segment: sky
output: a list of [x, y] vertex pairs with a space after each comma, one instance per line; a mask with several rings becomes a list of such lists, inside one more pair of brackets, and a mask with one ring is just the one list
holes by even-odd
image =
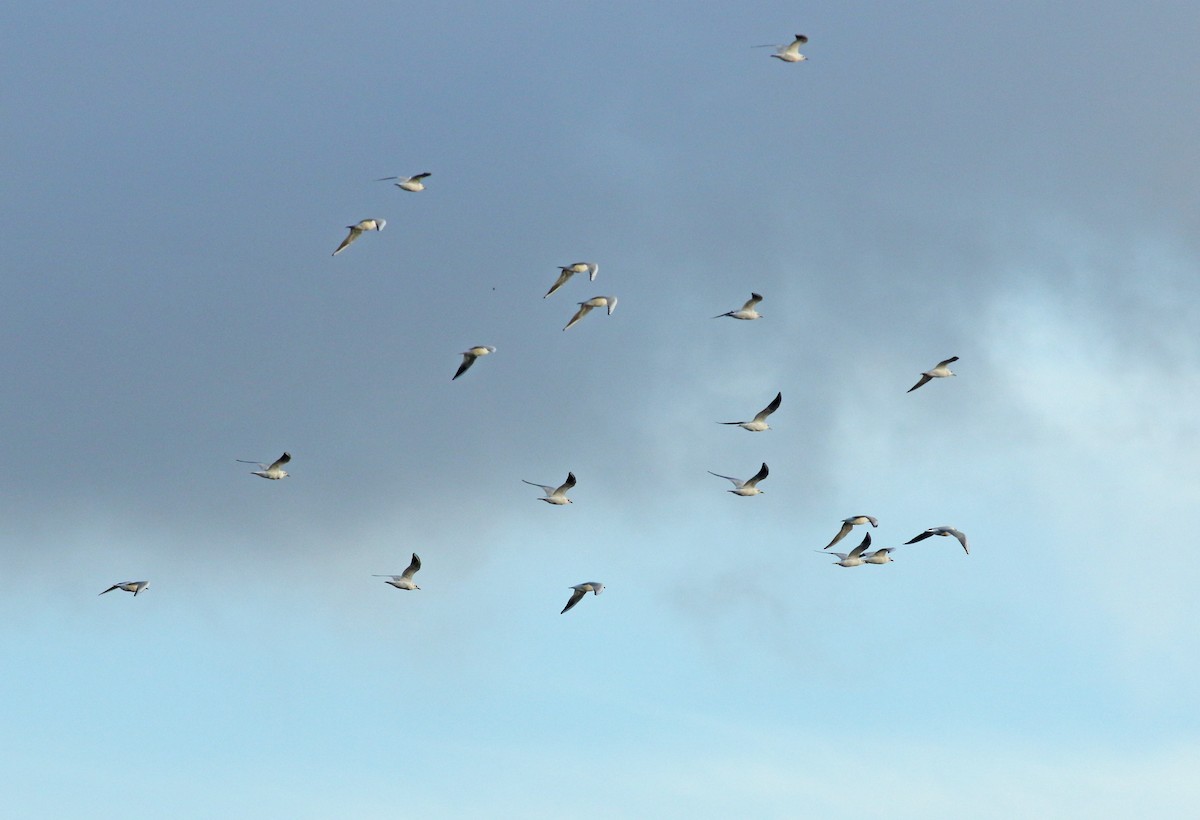
[[[438, 3], [134, 3], [12, 3], [0, 11], [0, 169], [6, 258], [0, 283], [2, 411], [0, 545], [7, 593], [0, 600], [0, 782], [12, 817], [561, 817], [1193, 817], [1200, 802], [1198, 566], [1186, 530], [1200, 494], [1195, 406], [1200, 402], [1200, 123], [1196, 4], [1050, 3]], [[842, 569], [820, 552], [848, 515], [876, 515], [875, 546], [896, 546], [893, 564]], [[745, 477], [770, 464], [762, 495], [740, 499], [713, 473]], [[550, 507], [523, 480], [553, 485], [576, 474], [571, 506]], [[784, 403], [761, 434], [714, 423], [750, 418], [781, 391]], [[288, 479], [263, 482], [235, 459], [271, 461], [289, 451]], [[421, 591], [397, 591], [372, 574], [400, 572], [419, 553]], [[561, 265], [582, 260], [601, 266], [543, 300]], [[332, 258], [349, 225], [368, 217], [388, 224]], [[954, 354], [956, 375], [906, 394], [921, 372]], [[598, 294], [620, 299], [563, 333], [576, 304]], [[969, 534], [969, 557], [951, 538], [902, 543], [942, 523]], [[769, 59], [796, 31], [810, 38], [800, 65]], [[572, 585], [595, 579], [607, 588], [561, 616]], [[761, 321], [713, 320], [760, 292]], [[378, 178], [429, 171], [424, 193], [405, 193]], [[498, 348], [452, 383], [464, 349]], [[133, 579], [152, 582], [139, 597], [99, 591]]]

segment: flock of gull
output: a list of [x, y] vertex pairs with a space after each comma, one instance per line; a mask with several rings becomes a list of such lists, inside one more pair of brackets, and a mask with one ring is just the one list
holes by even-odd
[[[869, 550], [872, 540], [869, 530], [861, 543], [847, 553], [829, 552], [840, 559], [834, 565], [845, 567], [891, 563], [895, 546]], [[586, 273], [589, 281], [595, 281], [600, 267], [593, 262], [576, 262], [559, 268], [560, 274], [542, 298], [548, 298], [566, 285], [574, 275]], [[758, 485], [770, 475], [765, 461], [754, 475], [745, 480], [709, 472], [714, 476], [730, 481], [734, 487], [727, 492], [743, 497], [753, 497], [763, 492]], [[521, 480], [542, 490], [544, 495], [538, 499], [559, 507], [573, 503], [566, 495], [577, 483], [574, 473], [569, 471], [565, 482], [556, 486]], [[382, 232], [388, 222], [384, 218], [367, 218], [347, 227], [349, 233], [333, 252], [336, 257], [367, 232]], [[596, 308], [603, 308], [612, 316], [618, 302], [617, 296], [596, 296], [578, 303], [578, 309], [565, 325], [563, 331], [570, 329]], [[771, 430], [767, 420], [783, 404], [780, 391], [769, 404], [747, 421], [719, 422], [753, 432]], [[250, 474], [271, 480], [281, 480], [289, 475], [283, 468], [292, 458], [290, 452], [286, 452], [269, 464], [240, 459], [235, 461], [258, 465]], [[421, 558], [414, 552], [409, 565], [400, 575], [374, 575], [388, 579], [385, 583], [402, 590], [420, 590], [413, 577], [421, 568]], [[797, 34], [791, 43], [756, 47], [776, 47], [772, 57], [791, 64], [808, 60], [798, 49], [809, 41], [805, 35]], [[969, 556], [968, 536], [952, 526], [941, 525], [928, 528], [905, 543], [912, 545], [934, 536], [954, 537]], [[756, 307], [765, 297], [753, 291], [750, 298], [739, 308], [711, 317], [749, 321], [763, 318]], [[879, 526], [878, 518], [868, 515], [855, 515], [842, 520], [840, 530], [821, 552], [835, 546], [857, 526], [869, 524], [873, 529]], [[495, 346], [479, 345], [462, 352], [462, 360], [451, 380], [459, 379], [481, 358], [496, 352]], [[407, 192], [418, 193], [426, 189], [425, 181], [432, 173], [424, 172], [407, 177], [395, 176], [380, 178], [375, 181], [395, 181], [395, 187]], [[948, 366], [959, 358], [954, 355], [921, 374], [920, 378], [907, 392], [911, 393], [934, 379], [955, 376]], [[590, 592], [598, 596], [605, 588], [603, 583], [591, 581], [571, 586], [572, 594], [560, 614], [572, 609]], [[135, 597], [150, 586], [148, 581], [115, 583], [99, 594], [119, 590], [129, 592]]]

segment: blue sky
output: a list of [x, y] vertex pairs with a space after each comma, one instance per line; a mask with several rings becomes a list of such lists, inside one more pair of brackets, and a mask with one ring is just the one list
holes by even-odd
[[[4, 9], [1, 212], [9, 231], [0, 305], [5, 343], [0, 546], [8, 588], [0, 604], [0, 731], [9, 764], [0, 780], [13, 816], [343, 817], [833, 817], [1192, 816], [1200, 802], [1196, 569], [1185, 528], [1198, 497], [1200, 126], [1194, 4], [926, 4], [442, 3], [436, 9], [366, 1], [346, 9], [304, 4], [30, 4]], [[876, 545], [897, 546], [929, 526], [951, 523], [970, 534], [972, 555], [939, 538], [897, 550], [894, 564], [843, 570], [818, 554], [846, 515], [877, 515]], [[706, 471], [748, 477], [765, 460], [772, 468], [761, 497], [738, 499]], [[779, 390], [785, 399], [768, 432], [753, 434], [713, 423], [750, 417]], [[549, 507], [521, 479], [556, 485], [571, 469], [579, 478], [570, 507]], [[787, 40], [806, 32], [809, 63], [786, 65], [749, 46]], [[370, 575], [402, 571], [413, 551], [422, 555], [421, 592], [399, 592]], [[270, 459], [292, 452], [288, 480], [260, 481], [234, 459]], [[620, 307], [561, 332], [579, 300], [617, 294]], [[333, 259], [346, 225], [371, 216], [389, 223]], [[765, 295], [758, 322], [712, 321], [754, 291]], [[580, 259], [601, 267], [542, 300], [560, 266]], [[905, 395], [921, 371], [953, 354], [958, 375]], [[571, 585], [589, 579], [608, 587], [560, 618]], [[498, 349], [452, 384], [462, 350], [481, 343]], [[432, 171], [421, 195], [374, 180]], [[95, 595], [114, 581], [150, 579], [145, 595]]]

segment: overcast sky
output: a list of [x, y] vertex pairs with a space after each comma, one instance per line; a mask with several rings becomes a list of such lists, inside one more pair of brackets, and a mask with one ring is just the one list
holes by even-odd
[[[4, 256], [0, 295], [2, 393], [0, 707], [5, 809], [20, 817], [793, 817], [1193, 816], [1200, 799], [1198, 565], [1187, 527], [1199, 501], [1200, 264], [1200, 12], [1194, 3], [685, 3], [299, 3], [24, 3], [0, 10]], [[952, 524], [970, 535], [971, 555], [942, 537], [897, 549], [894, 564], [845, 569], [817, 553], [851, 514], [876, 515], [875, 546], [898, 546], [931, 525]], [[787, 65], [750, 46], [786, 41], [807, 33], [809, 62]], [[767, 461], [763, 495], [741, 499], [707, 471], [748, 478]], [[271, 460], [290, 451], [289, 479], [263, 482], [234, 459]], [[550, 507], [521, 479], [553, 485], [576, 473], [571, 506]], [[762, 434], [714, 423], [750, 418], [781, 390], [784, 402]], [[420, 553], [419, 591], [397, 591], [371, 574], [400, 572]], [[561, 266], [583, 259], [601, 266], [542, 299]], [[712, 319], [754, 293], [764, 295], [757, 322]], [[621, 299], [563, 333], [577, 303], [599, 294]], [[349, 225], [367, 217], [389, 223], [332, 258]], [[921, 372], [954, 354], [956, 375], [906, 394]], [[560, 616], [573, 584], [594, 580], [608, 588]], [[412, 195], [376, 178], [428, 172], [427, 191]], [[452, 383], [464, 349], [498, 348]], [[146, 579], [146, 593], [96, 595], [112, 583]]]

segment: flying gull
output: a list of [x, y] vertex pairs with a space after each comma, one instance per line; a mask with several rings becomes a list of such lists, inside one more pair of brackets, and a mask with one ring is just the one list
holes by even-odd
[[943, 378], [957, 375], [949, 369], [948, 365], [957, 361], [959, 357], [954, 356], [938, 363], [938, 364], [929, 371], [923, 372], [920, 380], [906, 392], [912, 392], [921, 387], [934, 378]]
[[385, 577], [390, 579], [386, 583], [393, 586], [398, 589], [407, 590], [418, 590], [421, 588], [413, 582], [413, 577], [416, 572], [421, 569], [421, 560], [417, 554], [413, 553], [410, 564], [406, 570], [400, 575], [373, 575], [373, 577]]
[[476, 346], [462, 353], [463, 360], [452, 379], [455, 380], [462, 375], [474, 364], [475, 360], [482, 356], [488, 355], [495, 352], [496, 348], [492, 346]]
[[375, 181], [401, 180], [393, 184], [397, 187], [410, 192], [419, 192], [424, 190], [425, 186], [422, 181], [431, 175], [430, 171], [409, 177], [402, 177], [396, 176], [381, 178]]
[[563, 484], [556, 488], [552, 486], [542, 485], [524, 480], [523, 482], [542, 489], [546, 496], [540, 499], [554, 505], [563, 505], [573, 503], [572, 500], [566, 497], [566, 492], [575, 486], [577, 482], [573, 472], [569, 472], [566, 480]]
[[828, 545], [824, 549], [828, 549], [837, 543], [847, 535], [855, 525], [860, 525], [869, 523], [873, 527], [877, 527], [878, 523], [877, 519], [871, 516], [865, 515], [857, 515], [843, 520], [841, 528], [838, 533]]
[[905, 542], [906, 545], [916, 543], [932, 536], [951, 536], [957, 539], [963, 547], [965, 553], [969, 555], [969, 548], [967, 536], [960, 531], [950, 526], [943, 526], [930, 527], [909, 541]]
[[740, 309], [724, 313], [712, 318], [730, 317], [741, 320], [753, 320], [761, 318], [761, 315], [755, 310], [755, 306], [763, 300], [763, 296], [752, 292], [752, 296]]
[[778, 409], [781, 404], [781, 391], [771, 402], [768, 406], [755, 415], [752, 421], [728, 422], [724, 422], [720, 424], [739, 426], [746, 430], [753, 432], [763, 431], [771, 429], [767, 423], [766, 418]]
[[562, 614], [574, 607], [585, 595], [588, 592], [593, 592], [594, 595], [598, 595], [604, 590], [604, 584], [597, 582], [587, 582], [570, 587], [575, 590], [566, 605], [560, 613]]
[[[786, 62], [792, 63], [804, 61], [809, 59], [799, 51], [800, 47], [808, 42], [808, 37], [802, 34], [796, 34], [794, 40], [789, 44], [778, 47], [778, 51], [770, 56]], [[758, 47], [767, 47], [765, 46], [755, 46]]]
[[348, 235], [333, 253], [332, 255], [336, 256], [359, 238], [364, 231], [382, 231], [386, 224], [386, 220], [382, 219], [363, 219], [355, 225], [347, 226], [350, 231]]
[[889, 554], [896, 548], [881, 548], [871, 552], [863, 554], [863, 559], [865, 563], [870, 564], [882, 565], [893, 561]]
[[248, 463], [257, 464], [261, 469], [257, 471], [251, 471], [252, 474], [268, 479], [275, 480], [281, 479], [290, 475], [284, 470], [280, 468], [291, 460], [291, 456], [289, 452], [285, 452], [281, 457], [269, 465], [259, 462], [237, 459], [239, 463]]
[[731, 481], [736, 488], [728, 491], [741, 496], [753, 496], [759, 494], [764, 491], [758, 489], [757, 484], [768, 476], [769, 472], [767, 464], [764, 462], [758, 472], [751, 478], [745, 481], [736, 478], [713, 473], [709, 471], [710, 474]]
[[127, 582], [115, 584], [98, 594], [102, 595], [118, 589], [123, 591], [132, 592], [135, 597], [142, 591], [148, 588], [150, 582], [146, 581], [139, 581], [135, 582]]
[[594, 308], [599, 307], [607, 307], [608, 315], [612, 315], [617, 304], [617, 297], [613, 296], [597, 296], [584, 302], [578, 303], [580, 308], [563, 329], [565, 331], [581, 320], [585, 316]]
[[835, 565], [846, 567], [862, 566], [865, 562], [863, 555], [864, 551], [871, 545], [871, 537], [870, 532], [866, 533], [863, 541], [848, 553], [840, 553], [836, 552], [830, 553], [836, 556], [840, 559]]
[[546, 298], [565, 284], [574, 274], [585, 272], [589, 273], [589, 280], [594, 281], [598, 272], [598, 265], [593, 263], [578, 262], [568, 266], [559, 266], [560, 274], [557, 280], [543, 298]]

